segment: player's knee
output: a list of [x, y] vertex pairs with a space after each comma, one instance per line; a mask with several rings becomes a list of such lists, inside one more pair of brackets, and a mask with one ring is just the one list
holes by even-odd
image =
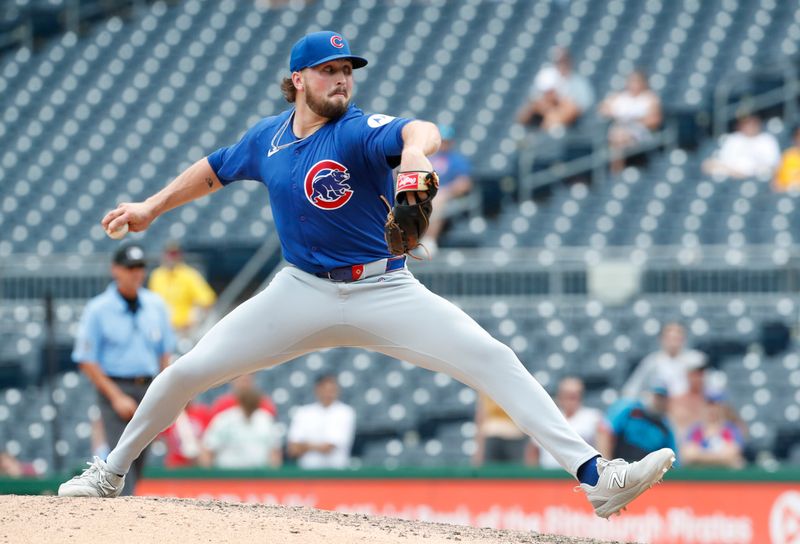
[[160, 375], [161, 379], [166, 382], [169, 387], [176, 387], [195, 392], [203, 389], [204, 383], [209, 379], [205, 377], [203, 372], [198, 371], [198, 365], [193, 363], [193, 359], [190, 354], [186, 354], [164, 370]]
[[500, 366], [505, 365], [516, 365], [520, 363], [512, 349], [501, 342], [493, 339], [492, 341], [485, 344], [479, 349], [472, 351], [485, 363], [489, 363], [488, 366], [496, 369]]

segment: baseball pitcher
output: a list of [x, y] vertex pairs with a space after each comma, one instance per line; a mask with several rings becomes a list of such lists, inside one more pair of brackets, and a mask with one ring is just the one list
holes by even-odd
[[355, 346], [380, 352], [453, 377], [493, 398], [527, 434], [535, 438], [581, 485], [598, 516], [607, 517], [621, 509], [661, 478], [674, 461], [673, 450], [661, 449], [634, 463], [604, 459], [572, 429], [542, 386], [526, 370], [511, 349], [496, 340], [456, 306], [425, 289], [406, 268], [406, 254], [418, 246], [427, 226], [439, 181], [427, 157], [438, 149], [441, 136], [433, 123], [378, 114], [368, 115], [350, 103], [353, 90], [353, 70], [367, 66], [367, 60], [351, 53], [349, 45], [339, 32], [323, 31], [304, 36], [291, 48], [290, 77], [283, 79], [282, 90], [291, 107], [282, 113], [259, 121], [236, 144], [216, 150], [187, 169], [161, 191], [140, 203], [122, 203], [101, 220], [106, 231], [143, 231], [161, 214], [243, 179], [260, 180], [268, 189], [276, 228], [289, 266], [279, 272], [269, 286], [222, 319], [187, 353], [156, 378], [106, 462], [96, 457], [84, 473], [61, 485], [58, 495], [112, 497], [119, 495], [127, 471], [146, 446], [175, 419], [191, 397], [240, 375], [275, 366], [310, 352], [330, 347]]

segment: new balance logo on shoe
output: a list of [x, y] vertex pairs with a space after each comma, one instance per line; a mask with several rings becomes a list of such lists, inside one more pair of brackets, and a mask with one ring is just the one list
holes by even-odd
[[614, 485], [621, 489], [625, 488], [625, 483], [627, 472], [627, 470], [621, 470], [623, 471], [615, 472], [611, 473], [609, 483], [608, 485], [609, 489]]
[[609, 460], [601, 458], [597, 460], [599, 479], [597, 485], [580, 484], [577, 489], [583, 490], [598, 516], [603, 518], [607, 518], [622, 511], [631, 502], [653, 485], [659, 482], [675, 460], [675, 454], [671, 449], [665, 448], [651, 453], [638, 462], [629, 463], [622, 459]]

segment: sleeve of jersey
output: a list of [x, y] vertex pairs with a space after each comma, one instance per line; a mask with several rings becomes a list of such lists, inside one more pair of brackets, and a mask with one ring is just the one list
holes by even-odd
[[375, 114], [365, 118], [361, 129], [366, 145], [367, 158], [371, 161], [385, 167], [389, 167], [391, 158], [400, 156], [403, 148], [402, 128], [413, 119], [401, 118], [393, 118], [383, 115]]
[[235, 181], [246, 179], [261, 181], [258, 166], [258, 142], [261, 132], [262, 122], [247, 131], [240, 141], [231, 146], [221, 148], [208, 155], [208, 161], [223, 186], [227, 185]]

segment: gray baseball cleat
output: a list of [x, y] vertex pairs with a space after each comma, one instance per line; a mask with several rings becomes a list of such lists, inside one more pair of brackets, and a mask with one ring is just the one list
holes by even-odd
[[580, 488], [585, 492], [597, 515], [603, 518], [608, 518], [612, 515], [620, 513], [628, 504], [655, 484], [660, 482], [665, 474], [672, 466], [675, 460], [675, 453], [670, 448], [664, 448], [651, 453], [638, 462], [629, 463], [622, 459], [607, 460], [601, 458], [597, 460], [597, 466], [599, 477], [597, 485], [580, 484], [576, 489]]
[[58, 496], [111, 498], [119, 496], [123, 489], [125, 477], [112, 473], [103, 460], [95, 456], [93, 462], [87, 462], [89, 468], [84, 470], [82, 474], [74, 477], [60, 486], [58, 490]]

